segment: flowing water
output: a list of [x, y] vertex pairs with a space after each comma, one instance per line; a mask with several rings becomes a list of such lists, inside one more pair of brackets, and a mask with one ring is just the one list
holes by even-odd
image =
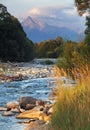
[[[37, 99], [48, 100], [49, 96], [50, 93], [53, 86], [54, 85], [52, 85], [55, 79], [51, 77], [46, 77], [42, 78], [42, 75], [40, 79], [40, 77], [34, 78], [33, 76], [33, 79], [29, 78], [26, 80], [21, 81], [17, 81], [6, 83], [6, 82], [1, 84], [0, 87], [0, 106], [5, 106], [6, 103], [14, 100], [16, 101], [17, 99], [17, 102], [20, 97], [22, 97], [29, 96], [37, 98]], [[8, 117], [2, 116], [2, 112], [0, 112], [0, 130], [24, 130], [25, 124], [19, 124], [18, 122], [19, 120], [15, 118], [16, 114], [15, 116], [10, 116]], [[38, 72], [42, 70], [44, 66], [43, 64], [43, 66], [41, 65]], [[37, 65], [36, 64], [34, 69], [34, 66], [33, 69], [35, 72], [36, 68], [38, 69]], [[52, 69], [52, 66], [51, 67]]]

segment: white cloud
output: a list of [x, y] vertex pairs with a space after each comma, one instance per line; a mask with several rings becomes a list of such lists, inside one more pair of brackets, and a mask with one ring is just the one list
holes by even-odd
[[27, 13], [27, 15], [36, 16], [45, 16], [53, 18], [58, 18], [62, 16], [65, 17], [65, 16], [69, 17], [69, 15], [75, 16], [76, 17], [77, 16], [77, 12], [75, 8], [64, 6], [59, 6], [53, 7], [55, 6], [51, 7], [50, 6], [46, 7], [35, 7], [30, 9]]
[[27, 12], [29, 13], [27, 14], [32, 15], [41, 15], [41, 10], [38, 8], [33, 8]]
[[39, 16], [44, 15], [42, 16], [48, 15], [48, 11], [49, 12], [47, 7], [36, 7], [32, 8], [28, 11], [28, 15], [41, 15]]
[[47, 7], [36, 7], [32, 8], [28, 11], [27, 16], [31, 16], [37, 19], [44, 20], [44, 22], [49, 24], [57, 26], [61, 26], [71, 28], [75, 30], [81, 29], [79, 30], [84, 30], [85, 21], [85, 17], [79, 17], [77, 11], [75, 7], [63, 6], [57, 6], [53, 7], [55, 6], [51, 7], [49, 6]]
[[63, 12], [67, 15], [76, 15], [77, 13], [75, 8], [70, 8], [72, 9], [68, 8], [70, 9], [64, 9], [64, 11]]

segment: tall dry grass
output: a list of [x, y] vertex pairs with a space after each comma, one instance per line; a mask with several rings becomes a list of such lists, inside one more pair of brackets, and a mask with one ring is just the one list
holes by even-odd
[[[72, 73], [74, 76], [74, 80], [76, 81], [76, 85], [73, 87], [64, 87], [63, 82], [64, 81], [59, 80], [58, 84], [57, 98], [56, 103], [54, 108], [54, 112], [52, 117], [51, 124], [54, 130], [90, 130], [90, 66], [88, 65], [83, 65], [79, 67], [81, 68], [74, 69], [73, 68]], [[68, 77], [67, 73], [62, 69], [58, 69], [56, 66], [55, 71], [57, 76], [58, 74], [59, 79], [62, 75], [66, 77]], [[71, 78], [70, 76], [69, 78]]]

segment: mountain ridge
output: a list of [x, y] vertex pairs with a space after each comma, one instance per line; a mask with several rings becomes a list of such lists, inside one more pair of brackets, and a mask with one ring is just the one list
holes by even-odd
[[65, 39], [69, 40], [78, 41], [78, 40], [80, 36], [81, 35], [76, 32], [72, 30], [67, 28], [68, 27], [59, 27], [45, 23], [45, 22], [39, 19], [39, 21], [37, 18], [37, 20], [33, 18], [30, 16], [28, 17], [21, 23], [23, 27], [24, 30], [29, 38], [32, 39], [33, 42], [40, 42], [44, 40], [53, 39], [59, 36], [60, 36]]

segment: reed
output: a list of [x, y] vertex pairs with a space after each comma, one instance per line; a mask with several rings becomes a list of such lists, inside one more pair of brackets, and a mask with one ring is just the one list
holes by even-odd
[[76, 68], [72, 70], [72, 72], [74, 76], [74, 80], [76, 81], [76, 85], [73, 87], [69, 87], [71, 86], [64, 87], [64, 83], [60, 78], [62, 75], [66, 77], [71, 78], [63, 69], [60, 69], [56, 67], [55, 68], [56, 76], [57, 74], [59, 81], [58, 79], [58, 84], [57, 99], [54, 108], [54, 112], [52, 116], [51, 123], [52, 126], [54, 130], [90, 130], [90, 66], [88, 65], [83, 65], [79, 67], [81, 68]]

